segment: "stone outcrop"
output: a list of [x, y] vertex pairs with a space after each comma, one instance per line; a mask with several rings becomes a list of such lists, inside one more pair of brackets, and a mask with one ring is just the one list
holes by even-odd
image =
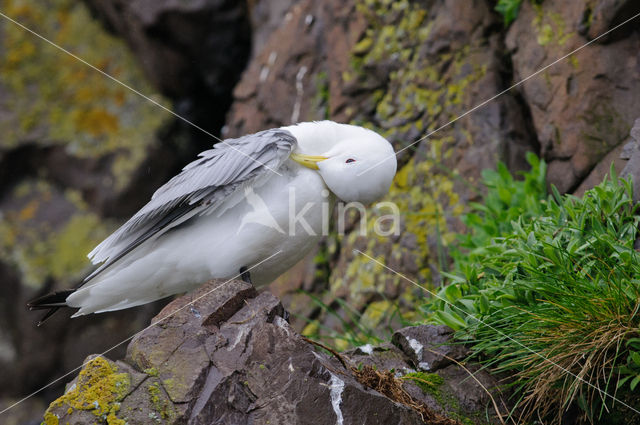
[[[505, 161], [512, 171], [524, 168], [524, 152], [533, 151], [549, 162], [548, 181], [561, 191], [579, 194], [601, 181], [613, 161], [619, 172], [625, 164], [619, 157], [639, 108], [638, 26], [632, 22], [463, 117], [457, 118], [504, 90], [634, 15], [640, 6], [630, 1], [563, 2], [559, 1], [523, 2], [518, 18], [506, 30], [489, 2], [423, 1], [398, 1], [389, 7], [385, 1], [355, 0], [322, 2], [298, 1], [252, 60], [235, 90], [225, 134], [232, 137], [262, 128], [299, 121], [327, 118], [369, 126], [384, 134], [398, 151], [435, 130], [434, 135], [397, 155], [401, 166], [388, 198], [402, 209], [399, 233], [392, 238], [360, 237], [357, 217], [351, 217], [345, 236], [334, 229], [313, 255], [271, 287], [298, 318], [291, 323], [306, 334], [332, 334], [322, 329], [335, 329], [335, 345], [346, 346], [340, 336], [354, 325], [354, 309], [360, 325], [372, 330], [400, 326], [399, 316], [414, 319], [414, 302], [427, 294], [409, 281], [379, 267], [354, 249], [380, 260], [411, 280], [432, 288], [441, 282], [440, 270], [447, 270], [447, 251], [461, 227], [458, 217], [468, 202], [476, 199], [480, 170], [494, 167], [497, 160]], [[390, 211], [369, 210], [365, 227], [370, 230], [379, 218]], [[309, 313], [310, 297], [298, 289], [311, 293], [318, 301]]]
[[[216, 135], [222, 125], [231, 99], [231, 91], [245, 66], [251, 46], [249, 17], [246, 2], [231, 0], [199, 0], [195, 1], [157, 0], [114, 0], [110, 1], [94, 0], [84, 0], [95, 14], [105, 23], [107, 27], [126, 40], [152, 83], [163, 93], [176, 102], [176, 112]], [[209, 146], [216, 141], [200, 133], [207, 139]]]
[[[496, 388], [496, 381], [475, 365], [462, 366], [463, 346], [447, 347], [451, 331], [443, 326], [424, 326], [400, 330], [394, 339], [398, 346], [364, 347], [342, 354], [322, 352], [294, 331], [285, 319], [285, 311], [279, 300], [268, 292], [257, 293], [251, 285], [241, 281], [211, 281], [192, 294], [178, 299], [168, 305], [153, 320], [151, 325], [136, 335], [129, 345], [125, 359], [116, 363], [99, 356], [89, 356], [80, 374], [67, 387], [65, 394], [52, 403], [44, 417], [47, 425], [70, 423], [129, 424], [163, 423], [168, 424], [354, 424], [455, 424], [459, 419], [467, 423], [486, 423], [485, 414], [498, 424], [487, 388], [506, 410]], [[440, 357], [425, 368], [424, 361], [432, 356]]]
[[[158, 184], [179, 168], [180, 153], [173, 141], [164, 140], [161, 132], [170, 133], [169, 120], [146, 101], [4, 19], [0, 22], [1, 41], [0, 57], [0, 368], [3, 372], [0, 399], [26, 394], [53, 379], [57, 370], [73, 368], [89, 353], [106, 349], [149, 320], [158, 310], [153, 306], [119, 316], [102, 317], [70, 323], [66, 317], [54, 318], [46, 330], [34, 328], [37, 317], [26, 312], [26, 301], [42, 292], [75, 284], [87, 270], [87, 252], [114, 228], [115, 222], [135, 211]], [[106, 33], [81, 3], [59, 0], [49, 4], [6, 1], [2, 5], [3, 13], [97, 65], [104, 71], [150, 95], [154, 92], [124, 44]], [[84, 340], [86, 347], [77, 347], [69, 338], [70, 333]], [[43, 394], [49, 399], [63, 388], [57, 387]], [[168, 160], [161, 153], [165, 148], [175, 152]], [[86, 41], [91, 40], [92, 48], [87, 48]], [[55, 4], [56, 13], [48, 9]]]

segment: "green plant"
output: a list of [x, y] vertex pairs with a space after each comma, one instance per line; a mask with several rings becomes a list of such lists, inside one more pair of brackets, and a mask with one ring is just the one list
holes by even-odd
[[457, 336], [469, 342], [475, 354], [496, 370], [510, 374], [519, 405], [529, 414], [535, 411], [558, 422], [566, 408], [574, 402], [583, 409], [583, 420], [595, 422], [607, 416], [613, 407], [624, 410], [609, 394], [636, 406], [640, 404], [640, 396], [634, 392], [640, 381], [640, 255], [634, 248], [640, 217], [632, 199], [632, 187], [629, 180], [619, 180], [611, 170], [611, 176], [580, 198], [569, 195], [562, 196], [554, 189], [552, 196], [544, 196], [544, 164], [529, 156], [532, 168], [523, 181], [514, 181], [501, 165], [496, 172], [485, 173], [484, 179], [488, 189], [485, 205], [476, 204], [465, 219], [471, 233], [462, 242], [462, 249], [454, 255], [454, 272], [447, 275], [450, 281], [425, 308], [433, 321], [446, 324], [457, 330]]
[[547, 197], [546, 184], [546, 165], [544, 161], [539, 160], [535, 154], [529, 152], [526, 157], [531, 169], [522, 175], [522, 180], [516, 180], [511, 174], [503, 163], [499, 163], [496, 171], [490, 170], [483, 170], [482, 175], [483, 184], [488, 190], [482, 203], [470, 203], [471, 211], [462, 217], [464, 224], [473, 231], [463, 235], [459, 245], [462, 250], [458, 249], [451, 252], [457, 266], [468, 260], [471, 253], [471, 262], [477, 256], [485, 255], [483, 248], [489, 244], [493, 238], [512, 233], [514, 221], [520, 219], [525, 220], [540, 216], [544, 210], [544, 201]]
[[330, 317], [334, 327], [323, 325], [321, 321], [301, 315], [294, 315], [308, 324], [301, 333], [312, 340], [325, 343], [339, 351], [368, 344], [376, 345], [386, 341], [390, 340], [393, 330], [391, 323], [398, 321], [404, 325], [410, 324], [404, 321], [397, 305], [392, 302], [388, 311], [384, 313], [378, 326], [370, 326], [363, 318], [363, 314], [352, 307], [343, 300], [338, 298], [330, 305], [325, 304], [321, 298], [311, 293], [304, 291], [299, 291], [308, 297], [311, 304], [316, 306], [323, 313]]
[[519, 11], [522, 0], [499, 0], [494, 9], [503, 16], [504, 25], [507, 26], [516, 19]]

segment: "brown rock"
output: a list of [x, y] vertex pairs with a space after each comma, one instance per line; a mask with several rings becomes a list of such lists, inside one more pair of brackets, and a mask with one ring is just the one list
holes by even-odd
[[[248, 283], [211, 281], [196, 292], [172, 302], [130, 343], [126, 361], [114, 363], [100, 357], [92, 357], [76, 380], [72, 381], [66, 394], [52, 403], [46, 414], [50, 419], [54, 414], [61, 422], [106, 424], [107, 420], [122, 419], [131, 425], [144, 424], [151, 420], [169, 424], [240, 424], [263, 423], [332, 424], [338, 423], [387, 424], [423, 424], [419, 414], [411, 408], [392, 400], [359, 382], [350, 368], [346, 369], [336, 358], [315, 351], [312, 346], [291, 329], [283, 317], [284, 311], [278, 299], [266, 292], [258, 295]], [[364, 363], [406, 372], [411, 370], [402, 351], [388, 344], [340, 357], [351, 364], [359, 358]], [[450, 393], [461, 401], [466, 412], [477, 413], [485, 409], [480, 396], [475, 393], [470, 395], [459, 389]], [[420, 341], [431, 347], [442, 339], [442, 329], [438, 328], [436, 333], [421, 328], [416, 337], [431, 335], [436, 341]], [[430, 397], [434, 408], [447, 414], [451, 412], [438, 397]], [[445, 373], [460, 379], [450, 365]], [[374, 360], [365, 359], [369, 350]], [[408, 327], [402, 333], [414, 335]], [[415, 397], [427, 400], [424, 394]]]
[[[609, 30], [617, 26], [630, 18], [640, 12], [640, 4], [632, 0], [600, 0], [591, 8], [586, 10], [586, 20], [591, 22], [589, 27], [585, 21], [583, 27], [587, 32], [589, 38], [594, 39]], [[624, 26], [597, 41], [604, 43], [612, 42], [629, 36], [634, 30], [634, 26], [637, 27], [637, 23], [630, 22], [629, 25]]]
[[[529, 106], [544, 158], [549, 162], [548, 181], [562, 192], [574, 191], [603, 158], [626, 139], [640, 106], [640, 70], [637, 53], [640, 48], [640, 40], [629, 32], [634, 26], [632, 22], [624, 31], [617, 32], [608, 45], [598, 44], [589, 45], [573, 56], [556, 64], [522, 85], [522, 95]], [[588, 39], [579, 35], [578, 30], [583, 17], [593, 13], [595, 27], [590, 29], [589, 36], [593, 39], [597, 30], [600, 34], [637, 8], [629, 2], [598, 1], [590, 10], [586, 3], [576, 2], [546, 1], [541, 5], [523, 2], [518, 18], [510, 28], [507, 38], [507, 47], [513, 51], [514, 81], [520, 81], [552, 62], [586, 43]]]
[[[307, 1], [297, 2], [250, 63], [235, 91], [225, 135], [236, 136], [262, 128], [324, 118], [369, 125], [387, 137], [397, 150], [455, 119], [507, 87], [508, 72], [502, 58], [503, 42], [496, 16], [485, 2], [399, 2], [385, 11], [385, 5], [373, 7], [359, 0], [318, 2]], [[399, 155], [400, 167], [410, 161], [405, 186], [394, 186], [388, 199], [399, 204], [403, 210], [400, 236], [389, 238], [359, 237], [348, 228], [346, 237], [328, 237], [324, 246], [337, 246], [336, 252], [322, 252], [319, 268], [326, 283], [311, 286], [313, 294], [336, 311], [337, 316], [315, 308], [311, 313], [297, 308], [310, 299], [294, 291], [315, 278], [314, 263], [298, 266], [305, 276], [296, 275], [297, 288], [291, 281], [280, 283], [277, 292], [296, 303], [295, 312], [315, 319], [342, 334], [352, 319], [336, 300], [340, 296], [350, 308], [365, 316], [370, 305], [384, 297], [392, 301], [408, 297], [411, 284], [396, 276], [380, 273], [362, 278], [372, 264], [352, 252], [356, 248], [375, 258], [381, 258], [395, 270], [421, 283], [430, 278], [437, 283], [439, 265], [446, 253], [442, 240], [452, 238], [452, 231], [463, 229], [455, 217], [465, 203], [478, 197], [472, 187], [479, 178], [481, 169], [494, 167], [497, 159], [505, 159], [514, 170], [525, 169], [524, 152], [539, 149], [526, 109], [519, 98], [506, 94], [480, 108]], [[436, 233], [433, 203], [439, 204], [446, 221]], [[299, 319], [294, 325], [301, 330], [309, 322]], [[408, 216], [414, 221], [408, 225], [404, 222]], [[384, 317], [398, 316], [388, 311]], [[425, 217], [420, 224], [417, 217]]]

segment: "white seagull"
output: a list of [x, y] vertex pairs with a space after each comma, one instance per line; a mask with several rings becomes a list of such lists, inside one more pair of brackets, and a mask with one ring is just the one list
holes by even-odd
[[98, 267], [76, 289], [60, 291], [29, 302], [31, 309], [51, 309], [40, 323], [61, 307], [79, 308], [74, 316], [124, 309], [151, 302], [175, 294], [191, 291], [212, 278], [228, 279], [238, 275], [258, 286], [268, 284], [303, 258], [321, 237], [327, 206], [337, 198], [345, 202], [370, 203], [383, 197], [388, 191], [398, 165], [391, 144], [375, 132], [358, 126], [323, 121], [303, 123], [267, 130], [235, 139], [228, 139], [201, 153], [199, 157], [154, 193], [150, 201], [125, 223], [87, 255]]

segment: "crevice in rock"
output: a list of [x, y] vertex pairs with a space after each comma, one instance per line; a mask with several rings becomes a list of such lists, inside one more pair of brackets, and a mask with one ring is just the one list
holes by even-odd
[[255, 298], [257, 295], [255, 288], [252, 287], [239, 291], [223, 305], [217, 309], [202, 322], [202, 326], [207, 327], [214, 326], [218, 328], [221, 324], [229, 319], [245, 305], [245, 300]]
[[[609, 28], [613, 28], [640, 12], [640, 3], [636, 0], [627, 0], [621, 4], [617, 2], [619, 6], [615, 12], [615, 14], [609, 23]], [[638, 26], [637, 17], [635, 22], [630, 22], [614, 31], [605, 37], [603, 44], [610, 43], [621, 40], [630, 36], [637, 31]]]
[[[512, 112], [512, 117], [521, 120], [520, 124], [515, 123], [511, 130], [506, 135], [506, 140], [501, 153], [503, 159], [511, 171], [523, 170], [530, 168], [523, 157], [513, 155], [512, 148], [518, 147], [512, 147], [510, 142], [515, 142], [521, 140], [529, 150], [540, 156], [541, 154], [541, 147], [533, 121], [533, 116], [529, 105], [525, 99], [521, 91], [521, 87], [517, 87], [510, 90], [503, 96], [509, 96], [514, 102], [516, 106], [516, 110]], [[515, 73], [511, 53], [507, 51], [502, 38], [501, 43], [501, 48], [504, 53], [501, 58], [502, 65], [500, 69], [500, 76], [501, 80], [500, 89], [505, 90], [519, 81], [514, 81]], [[503, 38], [507, 33], [503, 32]], [[520, 128], [521, 132], [517, 130]]]

